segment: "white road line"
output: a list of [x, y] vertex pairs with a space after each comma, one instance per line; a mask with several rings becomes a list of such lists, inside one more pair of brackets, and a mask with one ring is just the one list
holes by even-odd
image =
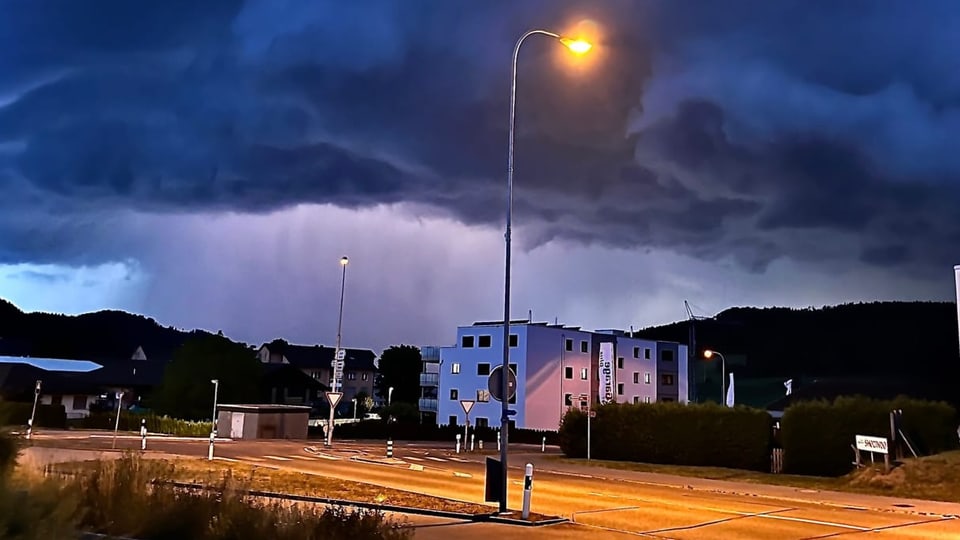
[[263, 462], [267, 460], [265, 460], [260, 458], [245, 456], [237, 456], [237, 459], [242, 461], [246, 461]]
[[432, 460], [438, 462], [446, 462], [447, 460], [430, 456], [426, 456], [426, 459]]
[[871, 531], [871, 528], [847, 524], [803, 518], [778, 515], [774, 514], [761, 514], [743, 513], [739, 512], [737, 513], [745, 516], [752, 517], [790, 521], [827, 526], [862, 531]]
[[460, 458], [454, 457], [449, 457], [450, 460], [463, 463], [468, 463], [469, 461], [470, 460], [465, 460]]
[[239, 463], [240, 461], [241, 460], [229, 458], [216, 456], [215, 455], [214, 459], [223, 461]]
[[323, 454], [317, 454], [317, 457], [328, 460], [336, 461], [340, 460], [340, 458]]
[[311, 461], [316, 461], [317, 459], [313, 457], [296, 455], [290, 455], [290, 458], [291, 457], [298, 460]]
[[411, 456], [405, 456], [404, 459], [421, 462], [425, 460], [424, 459]]
[[265, 455], [262, 457], [279, 461], [292, 461], [292, 459], [290, 458], [277, 456], [269, 455]]

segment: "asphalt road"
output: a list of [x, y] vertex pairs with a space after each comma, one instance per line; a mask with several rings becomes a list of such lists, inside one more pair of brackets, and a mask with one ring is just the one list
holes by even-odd
[[[929, 509], [916, 500], [900, 509], [894, 500], [849, 494], [808, 492], [788, 488], [770, 489], [752, 484], [739, 484], [716, 490], [715, 482], [705, 487], [688, 478], [664, 477], [672, 481], [651, 481], [641, 474], [547, 462], [535, 447], [511, 446], [509, 508], [521, 508], [523, 464], [528, 461], [536, 463], [532, 501], [533, 512], [567, 517], [573, 524], [535, 528], [505, 526], [486, 523], [468, 523], [432, 518], [414, 518], [418, 538], [518, 538], [532, 534], [539, 538], [579, 538], [583, 536], [610, 538], [642, 537], [672, 539], [769, 539], [784, 540], [826, 538], [929, 539], [960, 539], [960, 506], [932, 502]], [[319, 441], [225, 441], [216, 443], [216, 458], [323, 475], [348, 481], [360, 481], [437, 496], [484, 504], [484, 456], [470, 453], [454, 454], [451, 444], [395, 442], [393, 459], [387, 460], [383, 443], [336, 441], [329, 450]], [[113, 443], [112, 436], [74, 433], [42, 433], [37, 442], [74, 448], [109, 449]], [[150, 438], [147, 450], [187, 456], [206, 456], [208, 441]], [[140, 437], [119, 437], [116, 448], [139, 448]]]

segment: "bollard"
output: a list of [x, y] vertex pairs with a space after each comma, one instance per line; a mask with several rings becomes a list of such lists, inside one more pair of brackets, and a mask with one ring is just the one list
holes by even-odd
[[497, 433], [497, 450], [498, 452], [501, 451], [501, 435], [499, 431]]
[[215, 432], [211, 431], [209, 440], [208, 459], [209, 460], [213, 460], [214, 456], [214, 444]]
[[393, 456], [393, 445], [392, 438], [388, 438], [387, 444], [386, 457], [388, 458], [392, 458]]
[[525, 469], [524, 488], [523, 492], [522, 513], [522, 519], [528, 519], [529, 517], [532, 489], [533, 466], [531, 463], [527, 463]]
[[546, 439], [545, 435], [542, 439], [541, 451], [542, 453], [545, 452]]
[[470, 451], [472, 452], [474, 451], [475, 435], [476, 434], [471, 434], [470, 439]]
[[479, 449], [482, 453], [483, 449], [483, 441], [482, 439], [478, 441], [479, 447]]
[[[28, 419], [28, 427], [26, 435], [26, 440], [30, 440], [32, 436], [32, 427], [33, 419], [31, 418], [32, 419]], [[960, 431], [957, 432], [960, 433]]]
[[456, 435], [456, 453], [459, 454], [460, 452], [461, 440], [461, 436], [458, 432]]
[[146, 451], [146, 445], [147, 429], [145, 425], [145, 419], [142, 419], [141, 422], [141, 450]]

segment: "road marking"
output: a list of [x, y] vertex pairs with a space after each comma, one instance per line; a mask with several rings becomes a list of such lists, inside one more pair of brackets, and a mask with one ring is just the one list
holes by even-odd
[[872, 530], [871, 528], [847, 524], [796, 517], [785, 516], [770, 514], [755, 514], [738, 512], [738, 513], [747, 517], [754, 517], [798, 522], [819, 525], [827, 526], [860, 531], [868, 531]]
[[317, 457], [328, 460], [336, 461], [340, 460], [340, 458], [333, 456], [332, 456], [325, 454], [319, 453], [321, 454], [317, 454]]
[[409, 470], [418, 471], [424, 471], [424, 466], [422, 465], [415, 464], [411, 464], [409, 468]]
[[295, 459], [307, 461], [314, 461], [318, 460], [314, 457], [295, 455], [291, 455], [289, 456]]
[[215, 456], [214, 459], [223, 461], [232, 462], [238, 463], [241, 460], [229, 458], [217, 456]]
[[447, 460], [430, 456], [426, 456], [426, 460], [427, 459], [439, 462], [446, 462]]
[[290, 458], [277, 456], [269, 455], [265, 455], [262, 457], [279, 461], [292, 461], [292, 459]]
[[453, 476], [461, 478], [472, 478], [471, 474], [454, 471]]
[[237, 460], [242, 460], [258, 462], [263, 462], [267, 460], [265, 460], [260, 458], [247, 456], [237, 456]]
[[424, 459], [416, 457], [410, 456], [405, 456], [404, 460], [405, 459], [409, 459], [409, 460], [421, 462], [425, 460]]
[[600, 509], [583, 511], [574, 512], [571, 514], [572, 520], [575, 522], [576, 515], [581, 514], [588, 514], [619, 511], [640, 509], [640, 506], [630, 506], [626, 507], [621, 507]]
[[452, 457], [449, 457], [450, 460], [458, 462], [465, 463], [469, 462], [469, 460], [465, 460], [461, 458], [450, 456]]

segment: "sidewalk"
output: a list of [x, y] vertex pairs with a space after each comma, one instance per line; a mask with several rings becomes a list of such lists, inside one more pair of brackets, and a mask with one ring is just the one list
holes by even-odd
[[760, 497], [855, 509], [868, 509], [877, 511], [960, 518], [960, 504], [889, 496], [883, 496], [820, 490], [747, 482], [706, 479], [685, 476], [604, 468], [595, 466], [565, 463], [550, 459], [539, 453], [512, 454], [510, 468], [521, 468], [527, 463], [532, 463], [536, 471], [598, 479], [622, 480], [650, 485], [712, 492], [720, 494], [729, 494]]

